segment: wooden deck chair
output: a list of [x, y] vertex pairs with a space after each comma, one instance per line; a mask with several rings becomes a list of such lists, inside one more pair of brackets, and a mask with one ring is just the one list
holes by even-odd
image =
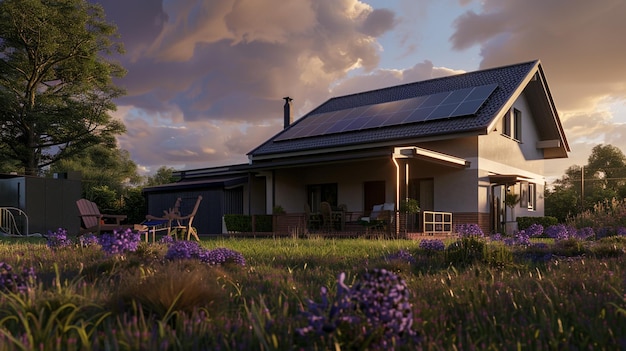
[[321, 223], [321, 218], [319, 213], [315, 213], [311, 212], [310, 204], [306, 203], [304, 207], [305, 213], [305, 219], [308, 231], [309, 230], [317, 229], [320, 227]]
[[170, 231], [180, 229], [184, 229], [187, 235], [187, 240], [190, 240], [192, 234], [196, 240], [199, 241], [197, 230], [192, 226], [194, 218], [196, 214], [203, 196], [199, 195], [197, 199], [194, 207], [192, 212], [188, 215], [184, 216], [176, 215], [172, 215], [172, 220], [171, 224]]
[[134, 226], [134, 229], [141, 233], [145, 234], [145, 239], [147, 243], [150, 234], [152, 234], [152, 241], [155, 241], [156, 232], [159, 231], [167, 230], [167, 235], [171, 235], [172, 222], [175, 218], [180, 217], [180, 205], [183, 199], [177, 198], [173, 207], [163, 211], [164, 215], [162, 217], [154, 216], [149, 214], [145, 216], [145, 220], [141, 223]]
[[[134, 227], [131, 225], [120, 223], [128, 217], [125, 215], [120, 215], [102, 214], [95, 203], [83, 198], [76, 201], [80, 217], [82, 221], [82, 225], [80, 230], [80, 234], [91, 233], [98, 235], [103, 231], [111, 231], [117, 229], [124, 229]], [[113, 220], [113, 223], [107, 223], [106, 220]]]

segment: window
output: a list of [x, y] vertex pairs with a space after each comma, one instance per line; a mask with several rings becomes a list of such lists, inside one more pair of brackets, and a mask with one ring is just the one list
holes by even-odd
[[528, 183], [528, 203], [527, 208], [531, 210], [534, 210], [536, 205], [536, 185], [532, 183]]
[[518, 141], [522, 141], [522, 124], [521, 126], [522, 120], [522, 114], [520, 110], [514, 109], [513, 110], [513, 111], [514, 133], [513, 138]]
[[507, 115], [503, 117], [502, 124], [502, 134], [517, 141], [522, 141], [522, 113], [519, 109], [512, 108]]
[[337, 183], [330, 183], [326, 184], [307, 185], [308, 202], [311, 208], [312, 212], [320, 212], [320, 203], [326, 201], [324, 202], [329, 202], [331, 206], [336, 207], [338, 202], [337, 200], [338, 188]]
[[506, 137], [511, 137], [511, 118], [510, 113], [508, 113], [504, 116], [503, 121], [503, 135], [508, 136]]

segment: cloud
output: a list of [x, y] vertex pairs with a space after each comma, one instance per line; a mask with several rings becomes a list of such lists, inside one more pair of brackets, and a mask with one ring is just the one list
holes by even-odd
[[626, 85], [622, 79], [626, 74], [626, 47], [616, 42], [618, 34], [626, 32], [626, 22], [622, 19], [626, 10], [626, 2], [619, 0], [605, 0], [592, 2], [584, 0], [557, 0], [547, 1], [539, 0], [515, 1], [485, 0], [480, 13], [469, 11], [455, 20], [456, 31], [451, 38], [454, 48], [460, 50], [480, 44], [482, 60], [481, 67], [490, 67], [528, 60], [541, 59], [557, 105], [562, 110], [591, 110], [607, 96], [626, 98]]
[[359, 75], [344, 79], [338, 83], [332, 90], [333, 96], [338, 96], [372, 90], [397, 85], [430, 79], [461, 73], [465, 71], [451, 69], [443, 67], [435, 67], [431, 61], [427, 60], [416, 64], [412, 67], [407, 69], [378, 69], [368, 74]]
[[606, 107], [607, 101], [626, 102], [626, 84], [624, 80], [626, 73], [626, 46], [618, 44], [619, 33], [626, 33], [626, 22], [622, 19], [626, 10], [626, 2], [619, 0], [586, 1], [582, 0], [558, 0], [546, 1], [540, 0], [514, 1], [486, 0], [481, 2], [482, 8], [481, 12], [467, 11], [455, 21], [455, 32], [450, 39], [455, 49], [463, 50], [478, 44], [482, 58], [480, 66], [484, 68], [537, 59], [541, 60], [556, 106], [559, 111], [572, 151], [569, 159], [548, 161], [546, 165], [547, 173], [560, 174], [569, 166], [575, 164], [585, 164], [592, 147], [601, 143], [614, 145], [626, 151], [626, 126], [618, 121], [621, 117]]
[[[127, 125], [128, 133], [118, 141], [141, 165], [200, 164], [201, 168], [237, 160], [246, 161], [245, 154], [282, 128], [282, 96], [292, 96], [297, 114], [301, 114], [327, 99], [330, 85], [356, 68], [370, 72], [378, 66], [380, 47], [376, 39], [396, 25], [395, 15], [390, 10], [376, 9], [358, 0], [291, 0], [287, 2], [275, 0], [243, 0], [215, 1], [201, 0], [157, 1], [143, 0], [141, 6], [129, 8], [127, 4], [113, 0], [101, 0], [109, 19], [117, 24], [129, 54], [119, 58], [129, 74], [116, 82], [127, 90], [127, 95], [115, 101], [121, 109], [116, 115]], [[183, 125], [188, 128], [173, 128]]]

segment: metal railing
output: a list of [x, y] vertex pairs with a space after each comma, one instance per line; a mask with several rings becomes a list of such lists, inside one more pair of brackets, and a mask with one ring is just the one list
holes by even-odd
[[[0, 207], [0, 232], [10, 235], [24, 235], [24, 236], [29, 234], [29, 228], [28, 217], [26, 213], [22, 210], [18, 208], [12, 207]], [[18, 217], [19, 221], [16, 220], [16, 214]]]
[[453, 230], [452, 221], [452, 213], [448, 212], [422, 211], [423, 215], [423, 234], [451, 234]]

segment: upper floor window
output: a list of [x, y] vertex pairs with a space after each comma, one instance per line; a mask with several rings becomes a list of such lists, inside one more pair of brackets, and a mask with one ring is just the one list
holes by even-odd
[[503, 118], [503, 122], [502, 129], [503, 130], [502, 134], [508, 137], [521, 142], [522, 140], [522, 113], [519, 109], [512, 108], [507, 115]]

